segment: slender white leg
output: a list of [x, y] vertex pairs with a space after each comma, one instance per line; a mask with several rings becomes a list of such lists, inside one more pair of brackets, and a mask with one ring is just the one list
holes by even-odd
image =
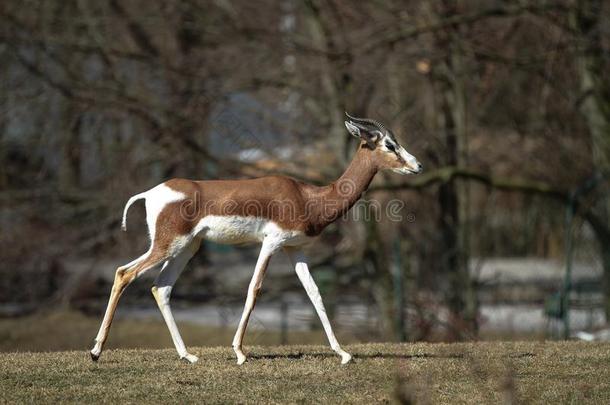
[[313, 278], [310, 273], [305, 256], [299, 251], [292, 248], [285, 249], [293, 264], [298, 277], [307, 293], [317, 313], [325, 331], [331, 347], [335, 352], [341, 356], [341, 364], [346, 364], [353, 358], [350, 354], [342, 350], [334, 334], [331, 326], [318, 288]]
[[95, 340], [95, 344], [90, 353], [93, 361], [97, 361], [103, 349], [103, 346], [108, 336], [109, 331], [120, 297], [127, 286], [137, 277], [141, 274], [151, 269], [160, 265], [163, 261], [163, 252], [156, 251], [151, 248], [151, 250], [139, 258], [125, 265], [118, 268], [115, 274], [115, 277], [105, 314], [99, 330]]
[[239, 324], [238, 328], [234, 337], [232, 346], [237, 356], [237, 365], [245, 363], [246, 357], [242, 351], [242, 345], [243, 339], [250, 315], [255, 305], [256, 299], [260, 291], [267, 266], [270, 258], [279, 247], [277, 243], [268, 237], [263, 240], [263, 241], [253, 276], [249, 285], [247, 296], [243, 312]]
[[180, 358], [190, 363], [194, 363], [199, 359], [195, 356], [188, 353], [177, 326], [171, 311], [170, 301], [171, 293], [173, 286], [188, 262], [199, 248], [201, 240], [197, 239], [185, 248], [181, 253], [165, 262], [161, 271], [157, 277], [152, 288], [152, 293], [155, 299], [169, 330], [174, 344]]

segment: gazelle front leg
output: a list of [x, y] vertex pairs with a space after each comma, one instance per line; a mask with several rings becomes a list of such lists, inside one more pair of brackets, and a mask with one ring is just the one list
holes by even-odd
[[293, 248], [284, 248], [295, 268], [297, 275], [315, 308], [321, 322], [325, 331], [331, 347], [335, 352], [341, 356], [341, 364], [345, 364], [352, 360], [352, 356], [341, 348], [334, 334], [331, 326], [318, 288], [314, 280], [309, 271], [306, 259], [302, 252]]
[[244, 363], [246, 358], [242, 350], [242, 343], [246, 328], [252, 311], [255, 305], [256, 299], [260, 291], [269, 260], [273, 254], [279, 247], [278, 243], [270, 237], [266, 237], [263, 241], [261, 249], [251, 281], [249, 285], [247, 296], [244, 308], [232, 345], [237, 357], [237, 364], [240, 365]]

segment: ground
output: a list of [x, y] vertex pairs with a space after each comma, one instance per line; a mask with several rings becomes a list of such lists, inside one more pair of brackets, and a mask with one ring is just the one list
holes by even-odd
[[0, 319], [0, 403], [45, 402], [169, 402], [312, 403], [367, 403], [413, 401], [417, 403], [610, 403], [610, 344], [548, 341], [458, 343], [359, 344], [361, 337], [340, 333], [339, 339], [354, 356], [354, 363], [341, 367], [340, 360], [326, 345], [323, 331], [294, 332], [285, 337], [290, 346], [277, 346], [282, 339], [277, 331], [250, 329], [246, 335], [245, 348], [251, 359], [242, 366], [237, 366], [230, 345], [235, 327], [213, 328], [181, 323], [180, 328], [191, 352], [201, 358], [195, 365], [185, 364], [178, 359], [166, 327], [160, 318], [147, 321], [119, 318], [114, 322], [106, 350], [97, 364], [90, 360], [88, 352], [102, 316], [85, 316], [79, 313], [54, 311], [13, 319]]
[[372, 403], [414, 400], [418, 403], [497, 403], [501, 401], [535, 403], [610, 403], [610, 344], [569, 342], [487, 342], [483, 343], [354, 344], [346, 347], [354, 356], [354, 363], [340, 366], [340, 359], [325, 346], [258, 346], [245, 348], [251, 357], [243, 366], [237, 366], [231, 348], [193, 348], [192, 352], [201, 358], [194, 366], [181, 362], [173, 349], [157, 350], [107, 350], [96, 364], [91, 361], [86, 351], [35, 353], [0, 353], [0, 403], [46, 402], [189, 402], [210, 403], [229, 402], [252, 403]]

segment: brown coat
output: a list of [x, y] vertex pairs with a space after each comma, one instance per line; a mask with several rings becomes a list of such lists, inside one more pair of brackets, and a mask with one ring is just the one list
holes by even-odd
[[173, 179], [163, 183], [168, 187], [187, 196], [186, 200], [174, 202], [166, 206], [160, 214], [157, 223], [157, 229], [176, 235], [182, 235], [190, 233], [199, 221], [208, 215], [229, 216], [251, 216], [272, 220], [283, 229], [300, 231], [309, 236], [319, 235], [325, 227], [334, 221], [353, 206], [367, 188], [379, 169], [370, 155], [374, 152], [363, 143], [348, 168], [338, 180], [326, 186], [314, 186], [286, 176], [272, 176], [243, 180], [215, 180], [197, 181], [182, 179]]

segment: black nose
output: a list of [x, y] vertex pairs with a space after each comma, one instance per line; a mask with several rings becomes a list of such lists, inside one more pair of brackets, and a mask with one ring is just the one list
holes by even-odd
[[419, 172], [420, 172], [424, 169], [423, 168], [422, 164], [418, 162], [418, 167], [417, 165], [418, 171]]

